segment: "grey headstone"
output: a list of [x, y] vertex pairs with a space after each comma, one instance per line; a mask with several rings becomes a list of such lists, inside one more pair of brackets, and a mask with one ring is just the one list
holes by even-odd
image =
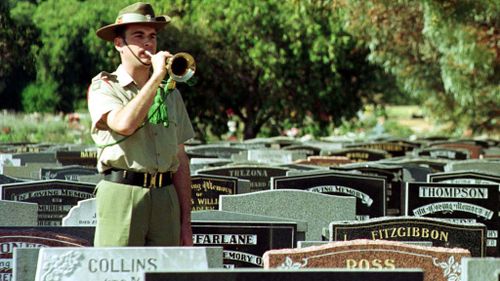
[[15, 248], [13, 255], [13, 267], [12, 265], [13, 270], [12, 279], [16, 281], [31, 281], [35, 280], [36, 276], [36, 272], [38, 257], [39, 252], [40, 248]]
[[212, 267], [222, 267], [222, 247], [113, 247], [109, 248], [46, 248], [40, 249], [35, 281], [58, 280], [86, 281], [91, 280], [144, 280], [143, 276], [144, 272], [156, 272], [170, 270], [200, 270]]
[[5, 200], [0, 200], [0, 226], [36, 226], [38, 219], [38, 205], [35, 203], [18, 202]]
[[278, 190], [262, 191], [240, 195], [220, 196], [220, 210], [259, 215], [279, 217], [308, 221], [308, 231], [306, 234], [306, 240], [321, 240], [322, 228], [327, 226], [331, 221], [344, 220], [355, 220], [356, 198], [350, 197], [327, 195], [313, 192], [298, 190], [288, 190]]
[[60, 167], [60, 165], [56, 163], [29, 163], [22, 166], [4, 166], [3, 171], [4, 175], [17, 178], [23, 179], [36, 180], [40, 179], [40, 171], [42, 168], [53, 167]]
[[247, 153], [247, 160], [251, 161], [255, 161], [260, 163], [277, 164], [283, 164], [292, 163], [297, 160], [302, 159], [306, 159], [307, 157], [306, 153], [301, 151], [291, 151], [272, 149], [261, 149], [257, 150], [249, 150]]
[[498, 281], [500, 276], [500, 258], [464, 258], [461, 263], [462, 267], [462, 281]]
[[213, 158], [191, 158], [190, 161], [190, 173], [195, 174], [198, 170], [212, 167], [216, 167], [226, 165], [230, 163], [232, 163], [232, 161], [227, 159]]
[[191, 154], [196, 156], [197, 155], [205, 157], [213, 158], [217, 158], [230, 159], [233, 154], [237, 154], [240, 152], [245, 150], [244, 148], [234, 147], [227, 144], [211, 144], [209, 145], [201, 145], [189, 147], [186, 147], [186, 153]]
[[97, 169], [88, 167], [75, 165], [70, 165], [72, 166], [67, 166], [51, 168], [40, 168], [40, 179], [47, 180], [53, 179], [57, 179], [73, 181], [77, 181], [79, 176], [84, 175], [94, 175], [98, 173]]
[[62, 226], [96, 226], [97, 223], [96, 218], [96, 207], [95, 198], [88, 199], [79, 201], [77, 206], [72, 207], [69, 212], [62, 220]]
[[307, 231], [308, 226], [308, 222], [295, 219], [283, 218], [279, 217], [265, 216], [254, 215], [241, 213], [217, 210], [209, 210], [207, 211], [193, 211], [191, 214], [191, 218], [193, 222], [209, 222], [207, 221], [233, 222], [288, 222], [286, 223], [292, 222], [297, 224], [298, 239], [304, 238]]
[[444, 167], [444, 171], [448, 172], [453, 171], [469, 170], [473, 170], [500, 175], [500, 160], [466, 160], [464, 161], [457, 161], [451, 162]]
[[28, 153], [23, 153], [13, 154], [13, 158], [16, 158], [21, 160], [21, 165], [24, 165], [28, 163], [56, 163], [57, 161], [54, 152], [26, 152]]

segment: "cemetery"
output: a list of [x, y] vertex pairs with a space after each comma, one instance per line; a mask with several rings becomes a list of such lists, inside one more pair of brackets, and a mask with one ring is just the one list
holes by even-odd
[[[291, 280], [333, 278], [337, 280], [444, 280], [498, 280], [500, 273], [499, 235], [500, 175], [500, 155], [484, 154], [498, 146], [498, 141], [482, 147], [477, 154], [468, 153], [465, 160], [459, 153], [453, 158], [443, 158], [441, 153], [424, 155], [419, 152], [436, 146], [432, 140], [421, 139], [408, 145], [387, 140], [372, 142], [349, 142], [335, 150], [328, 141], [308, 146], [309, 151], [316, 151], [317, 155], [340, 155], [352, 161], [325, 158], [321, 162], [305, 161], [312, 156], [299, 149], [285, 149], [289, 146], [302, 147], [299, 139], [268, 138], [258, 146], [251, 141], [230, 142], [188, 146], [191, 169], [193, 247], [113, 248], [93, 247], [96, 218], [94, 187], [102, 178], [95, 169], [97, 156], [93, 147], [57, 146], [29, 144], [4, 145], [1, 152], [0, 179], [0, 255], [2, 280], [123, 280], [210, 280], [231, 279], [234, 273], [246, 280]], [[470, 140], [450, 140], [449, 143], [471, 143]], [[377, 149], [376, 156], [369, 156], [372, 149]], [[364, 150], [362, 159], [358, 152]]]
[[151, 0], [146, 3], [128, 0], [0, 0], [0, 281], [492, 281], [500, 281], [500, 0], [307, 0]]

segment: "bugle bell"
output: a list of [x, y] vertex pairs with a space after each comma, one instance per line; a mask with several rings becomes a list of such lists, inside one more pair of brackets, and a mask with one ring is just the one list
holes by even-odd
[[174, 80], [178, 82], [185, 82], [189, 80], [194, 74], [196, 70], [196, 64], [194, 59], [189, 53], [181, 52], [176, 54], [170, 58], [167, 64], [167, 70], [170, 77]]

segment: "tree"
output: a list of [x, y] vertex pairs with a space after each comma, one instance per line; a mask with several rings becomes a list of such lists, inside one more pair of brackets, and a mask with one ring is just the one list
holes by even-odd
[[370, 61], [380, 65], [387, 71], [394, 75], [403, 90], [423, 100], [429, 114], [436, 116], [436, 121], [450, 124], [450, 131], [460, 134], [469, 127], [476, 133], [498, 131], [500, 95], [500, 53], [498, 43], [500, 36], [500, 5], [493, 1], [435, 1], [431, 0], [413, 1], [402, 0], [398, 1], [372, 0], [367, 1], [347, 0], [337, 2], [345, 12], [346, 28], [370, 49]]
[[38, 34], [34, 27], [27, 22], [23, 21], [16, 22], [12, 17], [10, 10], [11, 6], [7, 0], [0, 2], [0, 59], [0, 91], [0, 108], [9, 109], [21, 109], [21, 99], [17, 94], [25, 87], [27, 83], [33, 79], [35, 75], [34, 60], [30, 52], [30, 48], [33, 43], [37, 41]]
[[343, 30], [338, 9], [333, 8], [330, 1], [226, 1], [189, 1], [191, 10], [182, 14], [182, 21], [179, 28], [192, 43], [181, 41], [185, 45], [190, 45], [199, 59], [200, 81], [196, 98], [204, 106], [198, 110], [200, 120], [219, 121], [224, 124], [228, 116], [220, 116], [226, 112], [234, 113], [244, 124], [244, 138], [254, 138], [263, 126], [272, 122], [279, 127], [283, 127], [287, 122], [301, 126], [309, 118], [320, 124], [317, 134], [326, 134], [325, 127], [332, 123], [337, 124], [344, 118], [351, 118], [361, 106], [363, 97], [368, 98], [374, 93], [373, 83], [367, 83], [378, 73], [380, 77], [386, 77], [380, 69], [369, 65], [366, 60], [367, 53], [365, 49], [356, 47], [352, 37]]

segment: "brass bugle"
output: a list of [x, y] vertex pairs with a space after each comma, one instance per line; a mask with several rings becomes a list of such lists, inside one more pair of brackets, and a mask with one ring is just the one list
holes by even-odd
[[[179, 52], [174, 55], [170, 58], [169, 58], [166, 66], [169, 76], [174, 80], [178, 82], [185, 82], [189, 80], [194, 74], [196, 70], [196, 64], [194, 59], [189, 53], [183, 52]], [[152, 56], [151, 52], [145, 51], [148, 55]]]

